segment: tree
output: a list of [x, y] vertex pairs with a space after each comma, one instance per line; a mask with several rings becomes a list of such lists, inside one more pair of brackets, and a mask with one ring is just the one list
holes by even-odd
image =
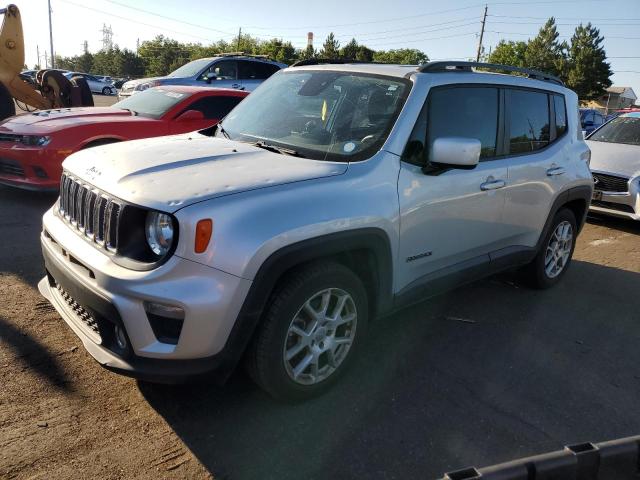
[[373, 60], [377, 62], [384, 63], [411, 65], [419, 65], [428, 62], [428, 56], [423, 52], [417, 49], [393, 49], [386, 51], [383, 50], [377, 51], [373, 54]]
[[162, 76], [168, 74], [174, 69], [186, 63], [190, 60], [191, 48], [174, 40], [160, 35], [152, 40], [143, 42], [138, 49], [138, 53], [145, 65], [145, 75], [152, 76]]
[[524, 65], [530, 68], [555, 75], [560, 76], [566, 72], [567, 56], [566, 52], [568, 47], [566, 43], [558, 41], [559, 34], [556, 27], [555, 20], [552, 16], [539, 31], [538, 35], [528, 42], [524, 56]]
[[307, 45], [306, 49], [300, 52], [300, 59], [304, 59], [305, 60], [317, 57], [317, 53], [313, 46], [314, 45]]
[[488, 58], [488, 62], [519, 67], [524, 67], [526, 63], [525, 57], [527, 46], [527, 42], [521, 41], [513, 42], [515, 41], [508, 41], [501, 40]]
[[259, 54], [266, 55], [270, 58], [283, 63], [291, 64], [298, 60], [299, 56], [298, 53], [290, 41], [285, 42], [281, 39], [274, 38], [268, 41], [260, 43], [258, 47]]
[[325, 41], [319, 55], [321, 57], [330, 59], [335, 58], [339, 58], [340, 54], [339, 50], [340, 46], [339, 41], [335, 39], [333, 32], [330, 32]]
[[340, 57], [348, 59], [356, 60], [360, 47], [354, 37], [352, 40], [345, 45], [340, 51]]
[[600, 97], [611, 84], [610, 77], [612, 73], [610, 65], [606, 60], [606, 54], [602, 44], [604, 38], [600, 36], [600, 31], [589, 23], [585, 26], [580, 25], [575, 29], [569, 49], [569, 58], [568, 73], [566, 81], [567, 85], [577, 93], [580, 100], [591, 100]]

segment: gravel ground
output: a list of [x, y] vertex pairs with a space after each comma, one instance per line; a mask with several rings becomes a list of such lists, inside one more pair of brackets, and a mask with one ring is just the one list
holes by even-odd
[[565, 444], [612, 439], [640, 433], [640, 415], [636, 414], [640, 390], [640, 224], [603, 218], [591, 219], [579, 239], [573, 265], [561, 284], [549, 291], [533, 291], [519, 286], [510, 274], [493, 278], [426, 302], [372, 325], [364, 354], [336, 388], [321, 398], [296, 406], [276, 404], [238, 372], [225, 387], [202, 385], [175, 387], [147, 385], [109, 373], [92, 360], [73, 333], [37, 292], [36, 284], [43, 274], [39, 243], [40, 217], [56, 198], [0, 187], [0, 293], [0, 478], [211, 478], [230, 479], [371, 478], [376, 479], [437, 478], [445, 472], [471, 465], [482, 466], [560, 448]]

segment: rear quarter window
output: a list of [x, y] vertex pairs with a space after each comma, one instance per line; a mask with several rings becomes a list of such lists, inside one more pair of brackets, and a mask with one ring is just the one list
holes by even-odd
[[542, 92], [523, 90], [510, 90], [508, 100], [510, 109], [509, 128], [509, 154], [516, 154], [529, 153], [546, 147], [550, 141], [550, 112], [548, 95]]

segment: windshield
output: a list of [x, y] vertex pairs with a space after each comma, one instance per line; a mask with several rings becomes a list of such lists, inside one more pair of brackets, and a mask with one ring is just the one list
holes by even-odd
[[277, 73], [236, 107], [226, 118], [223, 123], [224, 134], [234, 140], [254, 143], [261, 142], [289, 149], [304, 157], [337, 161], [351, 161], [367, 158], [384, 143], [402, 107], [410, 89], [410, 81], [401, 78], [380, 76], [357, 73], [306, 70]]
[[168, 110], [187, 97], [188, 94], [174, 91], [159, 87], [155, 87], [140, 92], [114, 104], [112, 108], [117, 108], [129, 110], [138, 115], [154, 118], [159, 118], [165, 114]]
[[640, 116], [625, 116], [619, 117], [612, 120], [593, 133], [588, 139], [595, 141], [636, 145], [640, 145]]
[[197, 74], [213, 61], [210, 59], [206, 58], [192, 61], [175, 70], [167, 75], [167, 77], [191, 77]]

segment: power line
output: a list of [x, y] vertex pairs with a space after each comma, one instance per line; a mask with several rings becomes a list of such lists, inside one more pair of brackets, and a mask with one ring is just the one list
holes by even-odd
[[195, 35], [189, 33], [168, 29], [168, 28], [152, 24], [142, 22], [136, 19], [133, 19], [91, 7], [74, 2], [70, 0], [59, 0], [65, 3], [96, 12], [140, 25], [148, 26], [149, 27], [178, 34], [195, 38], [202, 40], [211, 41], [211, 37], [206, 37]]
[[[531, 33], [513, 32], [495, 31], [491, 30], [486, 30], [485, 33], [491, 33], [507, 35], [535, 36], [540, 32]], [[640, 37], [613, 36], [607, 35], [606, 34], [605, 39], [614, 39], [635, 40], [640, 40]], [[570, 36], [566, 36], [560, 35], [559, 38], [570, 38]]]
[[[491, 14], [487, 14], [491, 17], [504, 18], [528, 19], [547, 20], [551, 17], [544, 17], [522, 16], [501, 15]], [[602, 20], [607, 21], [640, 21], [640, 18], [599, 18], [598, 21]], [[557, 20], [577, 20], [579, 21], [583, 19], [583, 17], [553, 17]]]
[[179, 23], [216, 32], [221, 33], [225, 35], [235, 36], [235, 34], [228, 32], [223, 31], [206, 26], [188, 22], [183, 20], [180, 20], [151, 11], [135, 7], [122, 3], [112, 0], [106, 0], [107, 2], [126, 8], [158, 17]]

